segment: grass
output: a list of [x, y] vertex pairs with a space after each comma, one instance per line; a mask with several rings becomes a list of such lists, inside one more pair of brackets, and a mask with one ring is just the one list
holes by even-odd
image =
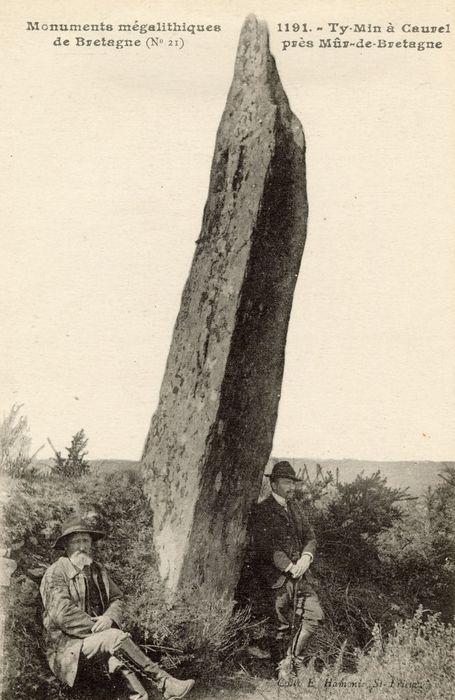
[[[243, 670], [244, 678], [238, 685], [237, 691], [229, 696], [238, 700], [293, 700], [308, 698], [314, 700], [416, 700], [420, 698], [430, 698], [434, 700], [446, 700], [455, 697], [455, 668], [453, 662], [455, 647], [455, 627], [441, 623], [437, 615], [426, 616], [420, 607], [413, 618], [396, 624], [392, 633], [384, 637], [379, 626], [374, 627], [371, 643], [367, 650], [357, 652], [357, 672], [347, 673], [343, 671], [343, 648], [336, 663], [320, 672], [315, 671], [314, 664], [310, 663], [294, 684], [280, 687], [276, 680], [264, 680], [251, 674], [244, 665]], [[250, 686], [249, 690], [245, 686], [246, 680]]]

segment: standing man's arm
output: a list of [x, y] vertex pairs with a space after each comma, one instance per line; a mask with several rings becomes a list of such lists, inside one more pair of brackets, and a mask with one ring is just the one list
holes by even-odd
[[260, 559], [274, 566], [283, 573], [287, 571], [293, 563], [280, 545], [278, 533], [267, 516], [267, 513], [257, 510], [253, 517], [253, 535], [256, 553]]
[[313, 560], [316, 549], [316, 538], [314, 530], [310, 523], [304, 514], [300, 512], [300, 518], [302, 539], [304, 543], [299, 560], [296, 563], [293, 568], [289, 568], [294, 578], [300, 578], [309, 568]]
[[304, 543], [301, 556], [305, 554], [310, 556], [310, 563], [313, 559], [316, 551], [316, 545], [317, 545], [315, 533], [313, 528], [308, 520], [305, 515], [301, 514], [302, 522], [302, 530]]

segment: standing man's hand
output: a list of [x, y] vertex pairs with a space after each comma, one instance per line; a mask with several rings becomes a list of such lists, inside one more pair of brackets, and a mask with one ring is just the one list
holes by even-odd
[[90, 618], [96, 622], [91, 629], [91, 633], [100, 632], [111, 628], [113, 623], [112, 619], [106, 615], [100, 615], [102, 616], [97, 616]]
[[300, 558], [296, 563], [292, 565], [289, 570], [293, 578], [301, 578], [308, 569], [311, 563], [311, 557], [307, 554], [303, 554]]

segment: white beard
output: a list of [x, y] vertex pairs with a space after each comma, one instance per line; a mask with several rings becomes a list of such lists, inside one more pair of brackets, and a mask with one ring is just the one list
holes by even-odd
[[85, 553], [80, 551], [75, 551], [69, 558], [72, 563], [79, 568], [82, 569], [84, 566], [89, 565], [93, 562], [93, 558], [89, 555]]

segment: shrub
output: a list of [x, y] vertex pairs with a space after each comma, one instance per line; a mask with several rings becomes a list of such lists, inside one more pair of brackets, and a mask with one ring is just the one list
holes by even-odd
[[221, 665], [231, 659], [239, 650], [247, 645], [252, 624], [248, 609], [233, 610], [234, 603], [223, 599], [204, 588], [187, 588], [172, 596], [167, 595], [157, 578], [149, 574], [142, 582], [142, 589], [139, 594], [129, 599], [127, 608], [128, 628], [134, 631], [134, 636], [153, 654], [160, 656], [163, 665], [171, 671], [178, 667], [181, 673], [210, 678], [219, 670]]
[[406, 597], [410, 605], [415, 609], [420, 603], [434, 611], [441, 612], [445, 621], [452, 620], [455, 610], [453, 593], [455, 582], [455, 480], [453, 476], [453, 468], [447, 467], [443, 470], [441, 483], [435, 488], [429, 490], [426, 496], [403, 509], [403, 517], [379, 538], [379, 555], [388, 572], [390, 589]]
[[455, 628], [451, 625], [444, 625], [436, 613], [425, 618], [423, 608], [420, 606], [413, 617], [396, 623], [392, 632], [385, 637], [379, 624], [374, 629], [372, 644], [367, 654], [359, 654], [358, 670], [359, 676], [382, 679], [383, 683], [380, 689], [383, 697], [413, 698], [418, 697], [447, 698], [451, 696], [455, 679], [453, 656], [455, 649]]
[[337, 571], [343, 571], [351, 579], [362, 579], [366, 576], [370, 577], [375, 565], [379, 560], [377, 552], [378, 536], [402, 518], [402, 510], [397, 504], [409, 498], [404, 489], [393, 489], [387, 486], [385, 477], [381, 476], [379, 471], [370, 476], [359, 475], [353, 482], [338, 484], [335, 494], [326, 507], [318, 512], [316, 524], [319, 532], [320, 550], [324, 556], [330, 556], [332, 561], [336, 561]]

